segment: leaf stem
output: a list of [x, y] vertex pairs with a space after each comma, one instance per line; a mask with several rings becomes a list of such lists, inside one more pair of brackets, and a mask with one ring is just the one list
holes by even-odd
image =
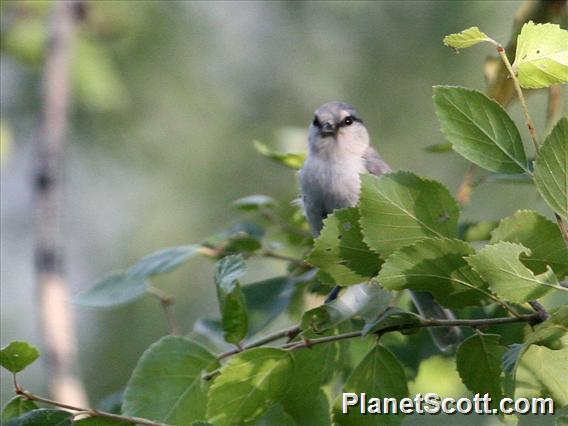
[[160, 303], [163, 309], [170, 328], [170, 333], [173, 335], [180, 335], [178, 323], [175, 314], [174, 309], [174, 305], [175, 301], [174, 297], [167, 294], [160, 289], [150, 285], [147, 290], [147, 293], [159, 300]]

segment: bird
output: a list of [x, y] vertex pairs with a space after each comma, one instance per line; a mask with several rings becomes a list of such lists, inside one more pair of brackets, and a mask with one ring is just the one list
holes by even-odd
[[[318, 237], [323, 227], [323, 220], [335, 210], [356, 206], [359, 201], [361, 183], [360, 175], [365, 173], [380, 176], [391, 171], [390, 166], [372, 146], [370, 135], [357, 110], [351, 105], [345, 102], [334, 101], [323, 104], [316, 109], [308, 132], [308, 154], [299, 174], [302, 204], [314, 238]], [[439, 305], [429, 292], [411, 292], [413, 302], [420, 314], [425, 317], [440, 319], [455, 319], [453, 313]], [[445, 352], [451, 350], [461, 339], [461, 331], [456, 327], [430, 329], [433, 339], [438, 348]], [[336, 286], [326, 300], [326, 304], [338, 296], [340, 287]]]

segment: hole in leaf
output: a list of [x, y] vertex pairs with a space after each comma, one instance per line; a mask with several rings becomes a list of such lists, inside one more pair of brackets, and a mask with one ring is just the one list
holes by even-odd
[[348, 222], [344, 223], [343, 226], [344, 230], [348, 231], [349, 230], [352, 228], [352, 224]]

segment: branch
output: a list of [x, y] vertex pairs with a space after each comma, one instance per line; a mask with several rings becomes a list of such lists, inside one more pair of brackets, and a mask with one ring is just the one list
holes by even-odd
[[175, 298], [167, 294], [160, 289], [153, 286], [149, 286], [147, 292], [159, 300], [161, 305], [163, 309], [170, 328], [170, 333], [173, 335], [180, 335], [179, 327], [175, 315], [173, 307], [175, 302]]
[[[451, 320], [429, 319], [421, 318], [419, 324], [405, 324], [388, 327], [375, 334], [379, 336], [388, 333], [420, 328], [447, 327], [457, 326], [462, 327], [482, 328], [502, 324], [511, 324], [525, 322], [533, 325], [544, 321], [539, 314], [525, 314], [514, 317], [491, 318], [485, 319], [461, 319]], [[341, 334], [312, 339], [304, 339], [298, 342], [290, 342], [275, 347], [280, 349], [295, 350], [312, 347], [312, 346], [358, 337], [363, 337], [363, 330], [358, 330]], [[219, 360], [236, 354], [253, 347], [257, 347], [286, 336], [292, 332], [299, 334], [300, 328], [297, 326], [290, 329], [286, 329], [272, 334], [240, 349], [236, 349], [222, 354], [217, 357]], [[205, 380], [210, 380], [220, 373], [220, 368], [201, 376]]]
[[44, 403], [69, 410], [76, 411], [89, 416], [90, 417], [100, 417], [107, 418], [130, 423], [148, 426], [168, 426], [167, 424], [153, 421], [137, 417], [130, 417], [112, 413], [90, 408], [82, 408], [72, 405], [59, 402], [46, 398], [38, 396], [17, 386], [16, 389], [16, 394], [20, 395], [29, 400], [36, 401]]
[[77, 369], [77, 346], [73, 314], [69, 302], [69, 289], [63, 273], [63, 259], [61, 247], [60, 217], [62, 212], [62, 190], [60, 178], [61, 165], [69, 120], [68, 113], [71, 89], [70, 74], [71, 53], [76, 24], [75, 20], [81, 18], [82, 4], [78, 0], [53, 2], [53, 13], [47, 46], [43, 80], [43, 113], [34, 155], [37, 160], [34, 173], [34, 197], [37, 210], [36, 227], [35, 268], [39, 300], [39, 314], [46, 355], [45, 359], [48, 376], [49, 387], [56, 399], [70, 401], [82, 405], [86, 404], [87, 398], [86, 393], [80, 381], [75, 373]]
[[[528, 315], [521, 315], [518, 317], [512, 317], [480, 319], [447, 320], [429, 319], [421, 319], [420, 324], [405, 324], [390, 327], [380, 330], [376, 335], [381, 336], [387, 333], [412, 329], [422, 328], [445, 327], [450, 327], [454, 326], [463, 327], [481, 328], [495, 325], [525, 322], [532, 324], [542, 322], [538, 314], [530, 314]], [[341, 334], [314, 339], [306, 339], [300, 342], [292, 342], [279, 347], [283, 349], [295, 350], [303, 348], [308, 348], [315, 345], [363, 336], [363, 332], [359, 330]]]
[[283, 338], [288, 338], [288, 339], [296, 337], [301, 331], [300, 327], [301, 326], [297, 325], [292, 327], [275, 332], [268, 335], [253, 342], [223, 353], [217, 356], [217, 360], [221, 360], [225, 358], [236, 354], [248, 349], [255, 348], [280, 339]]

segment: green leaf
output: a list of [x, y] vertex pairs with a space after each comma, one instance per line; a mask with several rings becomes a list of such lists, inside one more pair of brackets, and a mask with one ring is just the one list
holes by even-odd
[[557, 407], [561, 407], [568, 404], [568, 382], [565, 377], [568, 377], [568, 347], [558, 350], [552, 350], [543, 346], [531, 345], [522, 356], [516, 374], [515, 398], [526, 397], [549, 397], [553, 398]]
[[380, 268], [381, 262], [376, 253], [372, 252], [364, 242], [359, 223], [359, 211], [356, 207], [336, 210], [324, 220], [324, 226], [319, 236], [314, 243], [314, 248], [307, 258], [308, 262], [324, 271], [328, 276], [333, 278], [332, 284], [344, 286], [359, 284], [366, 281], [377, 274]]
[[246, 265], [241, 255], [232, 255], [219, 260], [216, 264], [216, 270], [215, 279], [222, 318], [222, 324], [226, 342], [237, 344], [246, 337], [248, 330], [248, 318], [245, 298], [240, 286], [238, 280], [246, 271]]
[[503, 391], [500, 377], [502, 372], [502, 359], [507, 349], [499, 343], [500, 339], [499, 335], [477, 333], [473, 335], [464, 341], [460, 346], [457, 352], [456, 359], [457, 369], [462, 381], [469, 390], [475, 393], [482, 395], [489, 393], [493, 401], [496, 401], [503, 397]]
[[294, 421], [293, 417], [286, 412], [281, 405], [275, 404], [270, 407], [262, 417], [258, 419], [254, 422], [254, 426], [295, 426], [298, 424]]
[[568, 142], [568, 116], [561, 118], [545, 140], [536, 159], [534, 177], [537, 188], [544, 199], [553, 210], [568, 221]]
[[190, 424], [193, 420], [205, 420], [205, 410], [207, 399], [208, 383], [202, 380], [202, 373], [220, 367], [215, 357], [200, 345], [186, 338], [174, 336], [166, 336], [150, 346], [144, 353], [138, 362], [127, 385], [124, 395], [123, 411], [124, 415], [141, 417], [171, 424]]
[[0, 350], [0, 365], [6, 369], [13, 373], [17, 373], [25, 369], [27, 366], [31, 364], [39, 357], [40, 353], [36, 347], [24, 341], [14, 341], [9, 344]]
[[543, 322], [534, 326], [534, 330], [525, 338], [525, 347], [532, 344], [545, 346], [551, 349], [560, 349], [564, 347], [568, 347], [568, 306], [562, 306], [550, 312], [550, 318]]
[[467, 159], [481, 167], [496, 172], [513, 173], [528, 172], [527, 160], [520, 133], [512, 120], [503, 108], [499, 104], [482, 93], [474, 90], [459, 87], [443, 86], [434, 86], [434, 102], [437, 116], [442, 126], [442, 131], [447, 141], [453, 144], [454, 150]]
[[521, 254], [520, 258], [523, 263], [536, 274], [540, 274], [546, 271], [548, 264], [552, 269], [558, 278], [563, 279], [568, 273], [568, 250], [557, 224], [550, 221], [543, 216], [533, 211], [518, 211], [512, 216], [502, 220], [497, 228], [492, 231], [491, 244], [500, 241], [506, 241], [521, 244], [531, 250], [531, 255]]
[[523, 303], [537, 299], [554, 289], [568, 291], [559, 285], [554, 272], [549, 268], [541, 274], [537, 275], [521, 263], [519, 256], [524, 253], [530, 255], [530, 250], [520, 244], [501, 241], [495, 244], [485, 246], [480, 252], [465, 258], [471, 267], [488, 283], [491, 290], [505, 300], [510, 302]]
[[[364, 393], [370, 397], [387, 397], [399, 400], [408, 396], [407, 380], [403, 367], [393, 353], [381, 345], [377, 345], [371, 350], [353, 371], [347, 381], [342, 391], [344, 393], [353, 393], [357, 394]], [[360, 407], [349, 407], [348, 415], [342, 414], [342, 398], [341, 394], [334, 404], [333, 415], [334, 423], [341, 426], [348, 425], [358, 425], [356, 426], [383, 424], [387, 425], [398, 424], [402, 421], [403, 415], [381, 415], [361, 414]]]
[[250, 252], [261, 248], [262, 244], [262, 240], [265, 234], [265, 230], [261, 225], [251, 222], [241, 222], [243, 223], [238, 223], [223, 231], [218, 237], [222, 240], [223, 250], [226, 253]]
[[358, 316], [362, 317], [367, 320], [375, 319], [378, 314], [386, 309], [391, 299], [391, 293], [385, 290], [379, 285], [375, 283], [370, 283], [347, 287], [336, 299], [329, 303], [323, 304], [313, 309], [307, 311], [303, 314], [301, 322], [301, 327], [304, 331], [310, 329], [317, 333], [323, 333], [338, 324], [353, 317]]
[[555, 84], [568, 82], [568, 31], [561, 29], [559, 25], [549, 23], [539, 24], [530, 21], [524, 24], [517, 39], [517, 48], [513, 68], [517, 74], [520, 85], [524, 88], [544, 88]]
[[263, 208], [267, 208], [272, 207], [276, 204], [275, 200], [271, 197], [264, 195], [252, 195], [238, 199], [233, 202], [233, 206], [241, 210], [248, 211], [254, 211], [259, 210]]
[[254, 146], [257, 152], [266, 157], [269, 158], [277, 163], [296, 170], [299, 170], [302, 166], [305, 160], [305, 154], [297, 153], [282, 153], [271, 150], [267, 145], [263, 143], [258, 141], [254, 141]]
[[174, 270], [199, 253], [200, 245], [188, 245], [184, 246], [180, 246], [163, 249], [144, 257], [128, 270], [128, 278], [133, 279], [137, 278], [142, 279], [153, 275], [166, 273]]
[[426, 237], [455, 237], [457, 233], [457, 223], [459, 210], [456, 202], [450, 194], [446, 187], [435, 181], [423, 179], [410, 172], [386, 173], [380, 177], [368, 175], [361, 175], [362, 183], [360, 207], [361, 223], [365, 242], [382, 256], [386, 257], [400, 248], [413, 243]]
[[498, 226], [498, 221], [481, 221], [476, 223], [467, 223], [460, 226], [460, 237], [465, 241], [469, 242], [482, 241], [488, 241], [491, 237], [491, 231]]
[[257, 223], [245, 221], [246, 222], [237, 223], [231, 226], [227, 229], [220, 233], [218, 236], [221, 240], [229, 240], [238, 238], [246, 236], [259, 241], [263, 239], [265, 235], [265, 231], [263, 227]]
[[490, 41], [492, 40], [484, 33], [480, 31], [478, 27], [471, 27], [464, 30], [459, 33], [451, 34], [444, 37], [443, 42], [446, 46], [450, 47], [455, 49], [466, 48], [473, 46], [481, 42]]
[[23, 397], [19, 395], [16, 395], [5, 405], [2, 411], [1, 418], [2, 422], [5, 422], [13, 418], [21, 416], [28, 412], [38, 408], [38, 407], [34, 402]]
[[28, 412], [18, 417], [13, 418], [3, 424], [3, 426], [71, 426], [73, 422], [72, 421], [73, 415], [71, 412], [55, 409], [48, 409], [40, 408]]
[[474, 249], [466, 243], [460, 240], [440, 239], [429, 238], [401, 249], [390, 256], [383, 266], [378, 278], [386, 289], [397, 290], [408, 288], [417, 291], [426, 291], [432, 293], [438, 302], [447, 307], [460, 307], [478, 305], [487, 298], [487, 284], [471, 268], [463, 257], [475, 253]]
[[249, 333], [253, 335], [265, 327], [288, 307], [298, 284], [308, 281], [312, 279], [315, 271], [308, 271], [310, 272], [298, 277], [281, 276], [272, 278], [243, 286], [242, 290], [245, 296], [248, 311], [249, 325]]
[[[284, 408], [296, 421], [299, 425], [308, 424], [312, 426], [321, 426], [330, 425], [329, 404], [326, 397], [320, 390], [321, 386], [329, 381], [339, 365], [339, 346], [335, 341], [327, 344], [315, 346], [307, 350], [293, 351], [292, 356], [294, 360], [294, 372], [289, 378], [290, 385], [285, 396], [280, 402]], [[311, 338], [311, 334], [307, 333], [306, 337]]]
[[[515, 385], [524, 392], [535, 392], [537, 380], [534, 379], [527, 383], [523, 383], [522, 378], [515, 383], [518, 368], [526, 351], [534, 345], [545, 347], [563, 355], [568, 360], [566, 351], [568, 347], [568, 307], [564, 306], [550, 311], [551, 315], [549, 319], [535, 326], [532, 332], [527, 335], [524, 340], [524, 344], [512, 344], [503, 357], [503, 369], [512, 379], [507, 385], [508, 394], [513, 395], [515, 390]], [[545, 351], [542, 356], [547, 359], [556, 357]], [[527, 376], [526, 365], [520, 370], [525, 370], [521, 375]], [[538, 365], [533, 365], [532, 368], [539, 368]], [[543, 370], [541, 375], [545, 376], [546, 374]]]
[[101, 308], [109, 308], [131, 303], [145, 295], [148, 289], [148, 283], [144, 278], [132, 277], [126, 272], [121, 271], [112, 273], [98, 282], [91, 288], [77, 295], [73, 299], [73, 303], [86, 307]]
[[[396, 307], [389, 307], [379, 315], [377, 319], [365, 325], [363, 329], [363, 335], [378, 333], [386, 329], [390, 329], [394, 327], [411, 327], [421, 325], [421, 317], [414, 313], [406, 311]], [[407, 329], [411, 331], [411, 328]]]
[[295, 421], [298, 426], [306, 424], [312, 426], [330, 426], [331, 424], [329, 401], [325, 393], [321, 389], [314, 395], [307, 395], [303, 392], [298, 396], [308, 396], [299, 402], [297, 406], [290, 407], [286, 401], [283, 401], [286, 407], [287, 412]]
[[294, 370], [293, 358], [288, 351], [272, 348], [258, 348], [245, 351], [231, 358], [221, 369], [221, 373], [215, 380], [209, 392], [209, 400], [207, 408], [207, 420], [215, 426], [224, 425], [231, 425], [254, 420], [265, 412], [269, 406], [280, 401], [285, 395], [289, 385], [289, 378]]

